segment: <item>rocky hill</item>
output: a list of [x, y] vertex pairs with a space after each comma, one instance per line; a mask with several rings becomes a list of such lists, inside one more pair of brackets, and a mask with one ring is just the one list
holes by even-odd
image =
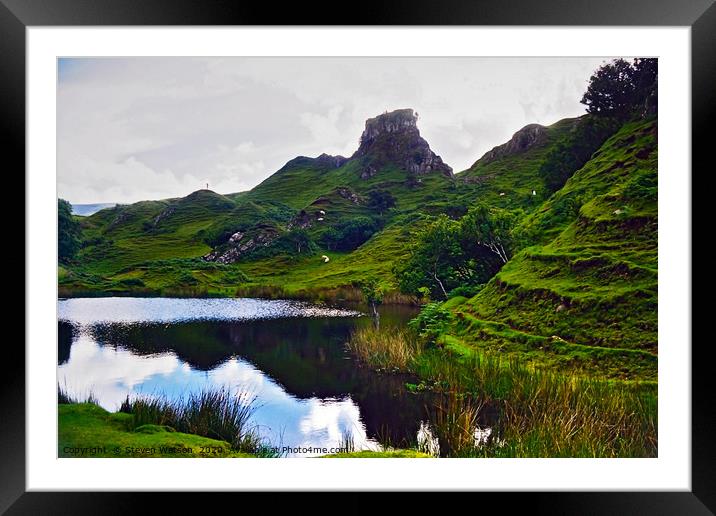
[[526, 244], [474, 298], [450, 301], [460, 319], [450, 332], [458, 351], [479, 342], [504, 352], [530, 353], [549, 349], [556, 364], [568, 360], [588, 368], [598, 354], [611, 375], [628, 377], [637, 369], [646, 378], [656, 372], [656, 119], [628, 123], [608, 141], [555, 194], [547, 191], [539, 169], [551, 151], [574, 135], [576, 126], [588, 117], [562, 120], [550, 126], [531, 124], [517, 131], [509, 141], [487, 152], [468, 169], [455, 175], [419, 134], [417, 114], [407, 108], [368, 119], [356, 151], [349, 157], [336, 156], [296, 157], [249, 192], [224, 195], [202, 189], [183, 198], [141, 202], [107, 208], [82, 219], [83, 247], [74, 263], [62, 267], [59, 292], [66, 295], [94, 292], [161, 293], [167, 295], [250, 295], [360, 298], [356, 285], [369, 278], [378, 278], [391, 293], [388, 299], [407, 301], [412, 298], [399, 293], [393, 268], [404, 261], [417, 231], [441, 215], [457, 221], [476, 203], [519, 215], [518, 232]]
[[[455, 175], [420, 135], [417, 114], [411, 109], [399, 109], [367, 120], [356, 151], [349, 158], [324, 154], [315, 157], [297, 156], [250, 191], [224, 195], [202, 189], [183, 198], [141, 202], [104, 209], [83, 220], [85, 245], [80, 255], [78, 270], [64, 277], [63, 284], [67, 291], [141, 288], [153, 291], [186, 286], [216, 290], [235, 288], [222, 285], [224, 275], [193, 272], [176, 277], [183, 264], [164, 265], [165, 274], [156, 269], [148, 274], [152, 260], [199, 260], [223, 265], [239, 263], [258, 284], [274, 283], [275, 273], [268, 273], [275, 261], [289, 259], [291, 263], [280, 267], [290, 284], [303, 287], [306, 268], [313, 269], [315, 253], [332, 255], [331, 266], [312, 271], [312, 283], [319, 287], [348, 286], [373, 273], [393, 284], [391, 269], [410, 240], [408, 231], [419, 227], [423, 218], [443, 213], [459, 218], [478, 198], [500, 207], [534, 209], [545, 195], [537, 171], [539, 162], [555, 142], [576, 123], [574, 118], [546, 127], [534, 125], [523, 128], [507, 143], [488, 152], [468, 170]], [[394, 205], [382, 213], [377, 213], [371, 197], [387, 196]], [[360, 267], [353, 259], [358, 254]]]
[[390, 165], [399, 167], [414, 175], [423, 175], [436, 172], [452, 178], [452, 168], [443, 162], [430, 148], [429, 144], [420, 135], [417, 125], [418, 118], [412, 109], [399, 109], [367, 120], [360, 141], [360, 146], [351, 159], [360, 160], [361, 178], [366, 179], [372, 177], [380, 170]]

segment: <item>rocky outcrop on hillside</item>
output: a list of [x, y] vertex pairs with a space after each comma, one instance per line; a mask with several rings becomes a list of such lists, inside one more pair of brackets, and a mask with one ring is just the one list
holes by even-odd
[[290, 231], [294, 229], [306, 229], [310, 228], [313, 224], [317, 217], [317, 213], [310, 214], [305, 210], [301, 210], [297, 215], [292, 218], [287, 225], [287, 229]]
[[278, 229], [270, 226], [258, 226], [246, 231], [238, 231], [233, 234], [226, 243], [203, 256], [203, 260], [225, 264], [233, 263], [237, 261], [242, 257], [261, 247], [269, 247], [279, 235]]
[[176, 211], [176, 205], [170, 205], [165, 209], [160, 212], [152, 221], [152, 227], [156, 227], [160, 222], [169, 217]]
[[354, 204], [358, 205], [362, 204], [363, 200], [352, 190], [346, 187], [340, 187], [335, 190], [338, 195], [345, 199], [350, 201]]
[[366, 179], [373, 177], [381, 168], [391, 164], [399, 167], [414, 175], [422, 175], [432, 173], [440, 173], [452, 178], [452, 168], [443, 162], [441, 158], [432, 151], [428, 143], [420, 135], [417, 125], [418, 115], [411, 109], [402, 109], [389, 112], [367, 120], [360, 141], [360, 146], [350, 159], [362, 159], [361, 178]]
[[504, 144], [495, 147], [483, 155], [478, 162], [485, 164], [493, 161], [501, 157], [516, 154], [523, 152], [537, 144], [544, 142], [547, 136], [547, 128], [539, 124], [529, 124], [515, 133], [509, 141]]
[[316, 162], [322, 165], [328, 166], [332, 168], [339, 168], [349, 160], [341, 155], [334, 156], [324, 153], [314, 159]]

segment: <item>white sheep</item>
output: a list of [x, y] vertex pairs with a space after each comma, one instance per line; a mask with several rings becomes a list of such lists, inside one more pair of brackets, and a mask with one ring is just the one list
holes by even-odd
[[324, 255], [323, 254], [321, 258], [323, 259], [324, 263], [328, 263], [330, 259], [328, 256]]

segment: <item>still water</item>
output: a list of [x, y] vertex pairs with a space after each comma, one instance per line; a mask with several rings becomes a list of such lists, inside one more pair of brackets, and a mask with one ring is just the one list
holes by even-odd
[[[74, 398], [83, 398], [90, 394], [107, 410], [116, 411], [127, 396], [158, 395], [179, 399], [191, 392], [219, 388], [250, 393], [256, 399], [251, 424], [271, 446], [294, 448], [285, 456], [309, 456], [319, 454], [309, 449], [338, 448], [349, 434], [357, 449], [380, 449], [379, 441], [399, 445], [414, 442], [429, 409], [430, 401], [427, 394], [408, 393], [405, 388], [406, 377], [376, 373], [357, 364], [345, 350], [345, 343], [353, 329], [373, 322], [361, 310], [319, 306], [297, 301], [245, 299], [120, 298], [65, 298], [59, 301], [58, 384]], [[416, 313], [409, 307], [383, 307], [380, 325], [403, 325]]]

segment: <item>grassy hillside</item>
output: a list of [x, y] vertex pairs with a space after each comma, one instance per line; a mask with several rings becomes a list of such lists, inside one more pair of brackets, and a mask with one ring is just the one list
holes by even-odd
[[[544, 128], [544, 135], [523, 151], [519, 151], [491, 159], [487, 155], [478, 160], [468, 169], [457, 175], [458, 181], [473, 186], [469, 190], [469, 195], [493, 206], [504, 208], [519, 208], [530, 209], [537, 206], [548, 197], [543, 180], [538, 173], [540, 164], [552, 147], [571, 130], [573, 130], [579, 118], [566, 118]], [[532, 195], [533, 189], [537, 195]]]
[[[378, 277], [390, 291], [397, 288], [392, 272], [394, 264], [404, 257], [406, 247], [411, 241], [410, 231], [420, 227], [426, 218], [444, 213], [452, 217], [461, 217], [477, 199], [502, 207], [519, 207], [528, 211], [536, 208], [544, 194], [537, 171], [544, 155], [559, 138], [574, 125], [574, 119], [566, 119], [546, 128], [546, 137], [523, 152], [489, 161], [479, 160], [468, 170], [453, 177], [437, 172], [416, 176], [397, 165], [383, 160], [383, 167], [368, 178], [361, 175], [370, 153], [383, 154], [382, 148], [354, 159], [326, 156], [316, 158], [298, 157], [249, 192], [222, 195], [203, 189], [183, 198], [141, 202], [102, 210], [82, 220], [84, 245], [74, 263], [64, 266], [59, 279], [60, 295], [133, 292], [178, 295], [233, 295], [237, 292], [317, 296], [322, 291], [341, 289], [347, 293], [358, 283], [370, 277]], [[245, 232], [247, 239], [267, 234], [277, 238], [298, 226], [303, 227], [315, 245], [298, 253], [276, 251], [245, 257], [232, 264], [204, 262], [201, 257], [215, 249], [225, 248], [231, 236], [238, 231]], [[331, 250], [324, 241], [326, 233], [361, 217], [378, 219], [375, 233], [355, 250]], [[368, 202], [368, 193], [377, 190], [388, 192], [395, 198], [395, 206], [379, 216]]]
[[528, 247], [511, 259], [479, 294], [455, 307], [456, 321], [445, 344], [461, 354], [473, 347], [520, 355], [537, 364], [549, 364], [557, 367], [599, 372], [617, 378], [657, 378], [657, 123], [653, 120], [627, 124], [595, 153], [590, 161], [571, 178], [564, 187], [523, 220], [519, 228], [530, 240], [540, 244]]

